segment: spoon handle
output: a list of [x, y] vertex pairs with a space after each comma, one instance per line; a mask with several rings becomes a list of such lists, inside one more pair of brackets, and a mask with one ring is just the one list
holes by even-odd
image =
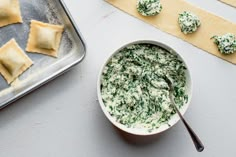
[[168, 85], [170, 89], [169, 96], [172, 103], [172, 105], [178, 114], [180, 118], [184, 124], [190, 135], [195, 146], [197, 151], [200, 152], [202, 152], [204, 150], [204, 146], [199, 138], [196, 134], [188, 124], [185, 120], [184, 118], [175, 104], [174, 97], [173, 99], [173, 94], [174, 88], [170, 79], [166, 76], [162, 79], [164, 79]]
[[177, 107], [174, 105], [175, 108], [180, 118], [184, 124], [187, 129], [189, 133], [196, 148], [196, 149], [198, 152], [202, 152], [204, 150], [204, 146], [201, 141], [200, 139], [188, 124], [182, 115], [179, 111]]

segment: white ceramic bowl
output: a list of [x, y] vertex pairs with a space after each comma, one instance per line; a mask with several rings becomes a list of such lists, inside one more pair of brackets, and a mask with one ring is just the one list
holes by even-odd
[[148, 44], [152, 44], [158, 46], [167, 50], [175, 54], [179, 57], [180, 60], [182, 60], [187, 69], [186, 72], [186, 76], [187, 84], [186, 82], [187, 92], [186, 90], [188, 97], [188, 102], [181, 107], [180, 111], [183, 115], [184, 114], [189, 106], [191, 100], [192, 94], [192, 87], [190, 73], [188, 68], [182, 57], [174, 50], [168, 46], [162, 43], [156, 41], [150, 40], [140, 40], [132, 42], [131, 42], [123, 46], [114, 52], [107, 60], [102, 67], [98, 77], [97, 88], [98, 99], [102, 110], [111, 123], [113, 124], [120, 129], [128, 133], [135, 135], [145, 136], [148, 135], [154, 135], [162, 132], [170, 128], [177, 123], [180, 119], [178, 115], [176, 113], [168, 122], [168, 124], [164, 124], [159, 127], [159, 128], [154, 130], [151, 132], [149, 132], [144, 129], [129, 128], [122, 124], [117, 122], [115, 118], [110, 115], [108, 111], [107, 111], [101, 96], [101, 78], [103, 70], [106, 65], [114, 55], [124, 48], [130, 45], [137, 44], [145, 43]]

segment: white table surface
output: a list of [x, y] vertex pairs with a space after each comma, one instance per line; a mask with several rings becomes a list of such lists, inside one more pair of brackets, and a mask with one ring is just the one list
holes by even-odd
[[[235, 95], [236, 66], [224, 61], [205, 52], [183, 41], [165, 33], [116, 9], [102, 0], [65, 0], [84, 37], [87, 44], [87, 55], [84, 61], [69, 72], [21, 99], [0, 111], [0, 157], [129, 157], [175, 157], [220, 157], [224, 156], [231, 157], [235, 156], [236, 127], [235, 123], [236, 115]], [[191, 104], [185, 116], [188, 121], [201, 138], [206, 148], [203, 153], [197, 153], [186, 131], [181, 123], [178, 124], [155, 140], [150, 143], [144, 144], [137, 144], [131, 143], [120, 136], [105, 117], [102, 112], [97, 101], [96, 82], [100, 68], [106, 58], [117, 48], [127, 42], [138, 39], [152, 39], [166, 43], [179, 52], [184, 58], [189, 66], [192, 76], [194, 89]], [[236, 22], [236, 9], [230, 7], [215, 0], [188, 0], [195, 4], [227, 19]]]

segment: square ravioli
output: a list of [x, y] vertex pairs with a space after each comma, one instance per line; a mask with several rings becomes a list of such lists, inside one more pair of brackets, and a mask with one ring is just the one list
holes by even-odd
[[17, 78], [33, 64], [32, 60], [26, 55], [16, 42], [15, 39], [12, 39], [0, 48], [0, 71], [1, 75], [5, 78], [8, 84], [12, 83], [16, 78]]
[[64, 28], [63, 26], [59, 25], [54, 25], [33, 20], [31, 21], [31, 25], [29, 37], [27, 45], [26, 51], [35, 53], [39, 53], [55, 57], [57, 57], [61, 39]]
[[22, 23], [22, 19], [20, 9], [20, 5], [18, 0], [0, 0], [0, 27], [1, 27], [15, 23]]

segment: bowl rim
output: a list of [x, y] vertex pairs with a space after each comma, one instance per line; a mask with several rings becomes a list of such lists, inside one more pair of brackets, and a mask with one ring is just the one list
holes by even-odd
[[114, 117], [111, 116], [109, 112], [108, 112], [102, 99], [101, 92], [101, 77], [105, 67], [112, 57], [126, 47], [131, 45], [138, 44], [152, 44], [160, 47], [172, 53], [176, 54], [181, 61], [183, 61], [184, 64], [187, 69], [186, 72], [187, 83], [186, 84], [187, 86], [188, 102], [183, 105], [180, 110], [181, 114], [184, 115], [189, 107], [192, 97], [192, 81], [190, 72], [189, 68], [186, 63], [182, 56], [176, 51], [172, 48], [166, 44], [163, 43], [155, 40], [150, 40], [147, 39], [143, 40], [137, 40], [131, 41], [121, 46], [112, 53], [109, 56], [105, 61], [102, 66], [99, 73], [97, 83], [97, 95], [99, 104], [103, 112], [109, 121], [115, 126], [125, 132], [134, 135], [142, 136], [146, 136], [158, 134], [167, 130], [174, 126], [180, 119], [180, 118], [177, 114], [173, 115], [171, 119], [168, 122], [168, 124], [163, 124], [158, 128], [153, 130], [154, 131], [150, 132], [135, 128], [129, 128], [122, 124], [116, 121]]

